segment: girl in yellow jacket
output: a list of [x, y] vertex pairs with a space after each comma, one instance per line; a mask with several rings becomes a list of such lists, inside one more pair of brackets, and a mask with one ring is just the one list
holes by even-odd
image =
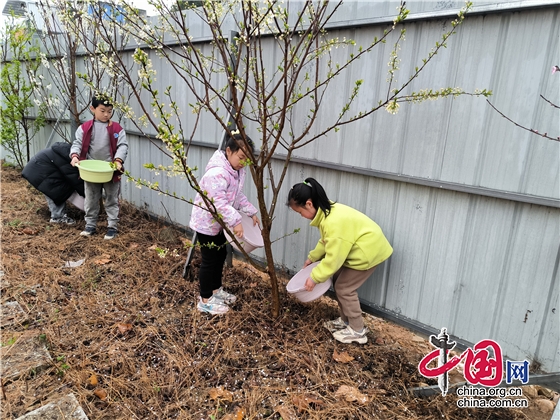
[[330, 201], [321, 185], [314, 178], [308, 178], [302, 183], [294, 184], [288, 195], [288, 206], [305, 218], [311, 220], [310, 225], [319, 228], [321, 237], [314, 250], [309, 253], [304, 267], [316, 261], [321, 261], [311, 272], [305, 284], [305, 289], [311, 291], [316, 285], [332, 277], [334, 289], [339, 306], [340, 318], [325, 322], [324, 326], [332, 332], [335, 339], [344, 343], [356, 342], [363, 344], [367, 342], [367, 330], [364, 326], [357, 290], [372, 274], [376, 267], [391, 256], [393, 249], [377, 224], [364, 214], [348, 206]]

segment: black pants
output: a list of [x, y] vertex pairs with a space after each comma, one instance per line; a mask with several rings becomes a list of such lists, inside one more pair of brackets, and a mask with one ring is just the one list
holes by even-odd
[[222, 276], [223, 268], [227, 255], [227, 250], [225, 245], [227, 241], [222, 230], [218, 235], [214, 236], [205, 235], [197, 232], [197, 238], [200, 245], [201, 263], [198, 274], [200, 291], [200, 296], [205, 299], [210, 298], [214, 290], [219, 289], [222, 285]]

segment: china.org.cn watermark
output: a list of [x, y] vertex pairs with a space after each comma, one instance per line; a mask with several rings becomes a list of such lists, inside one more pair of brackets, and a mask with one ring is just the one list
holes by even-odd
[[[439, 335], [430, 335], [429, 342], [436, 348], [431, 352], [423, 357], [418, 366], [419, 372], [426, 378], [438, 378], [438, 385], [444, 397], [447, 393], [449, 385], [448, 372], [453, 369], [463, 360], [463, 375], [468, 385], [457, 388], [458, 401], [457, 406], [461, 408], [528, 408], [528, 400], [523, 397], [522, 389], [518, 387], [499, 387], [504, 378], [504, 366], [501, 347], [497, 342], [488, 339], [478, 342], [471, 348], [467, 348], [461, 355], [448, 358], [450, 352], [457, 344], [449, 338], [446, 328], [442, 328]], [[529, 364], [528, 360], [518, 361], [507, 360], [505, 364], [505, 380], [507, 385], [511, 385], [515, 379], [524, 385], [529, 383]], [[428, 366], [433, 360], [437, 360], [437, 367]]]
[[457, 396], [462, 397], [457, 400], [457, 406], [460, 408], [528, 408], [528, 400], [523, 397], [523, 393], [521, 388], [517, 387], [504, 388], [504, 387], [489, 388], [481, 387], [463, 386], [457, 388]]

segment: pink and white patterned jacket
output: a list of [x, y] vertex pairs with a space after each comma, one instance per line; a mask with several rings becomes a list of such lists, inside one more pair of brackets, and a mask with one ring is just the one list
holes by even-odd
[[[213, 155], [206, 166], [205, 173], [199, 182], [201, 189], [207, 192], [207, 196], [212, 199], [216, 208], [227, 226], [232, 228], [241, 222], [241, 216], [237, 210], [241, 211], [251, 217], [257, 213], [257, 209], [249, 202], [243, 191], [243, 185], [245, 177], [245, 167], [238, 171], [233, 168], [227, 159], [225, 152], [218, 150]], [[209, 211], [205, 210], [206, 206], [197, 192], [192, 211], [189, 225], [194, 231], [211, 236], [216, 236], [223, 229]]]

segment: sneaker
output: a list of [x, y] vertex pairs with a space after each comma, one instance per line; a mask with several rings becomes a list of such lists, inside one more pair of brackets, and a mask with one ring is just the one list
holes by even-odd
[[343, 321], [341, 317], [338, 317], [337, 319], [324, 322], [323, 326], [331, 332], [335, 332], [345, 328], [349, 325]]
[[349, 343], [356, 342], [364, 345], [367, 341], [367, 337], [366, 335], [368, 331], [364, 326], [362, 332], [357, 332], [349, 326], [345, 328], [337, 331], [333, 333], [333, 337], [338, 341], [344, 343]]
[[216, 298], [212, 295], [205, 304], [200, 296], [197, 308], [200, 312], [204, 312], [212, 314], [216, 314], [218, 315], [226, 313], [230, 309], [223, 301]]
[[50, 223], [59, 224], [75, 225], [75, 220], [71, 218], [66, 215], [63, 216], [58, 218], [52, 218], [50, 219]]
[[89, 227], [85, 226], [87, 227], [79, 234], [82, 236], [90, 236], [96, 233], [96, 228], [94, 227]]
[[109, 240], [114, 239], [117, 235], [117, 229], [113, 228], [108, 228], [106, 235], [104, 237], [105, 240]]
[[214, 297], [220, 300], [229, 305], [230, 305], [236, 302], [236, 296], [223, 290], [223, 287], [220, 287], [215, 293], [214, 291], [213, 297]]

